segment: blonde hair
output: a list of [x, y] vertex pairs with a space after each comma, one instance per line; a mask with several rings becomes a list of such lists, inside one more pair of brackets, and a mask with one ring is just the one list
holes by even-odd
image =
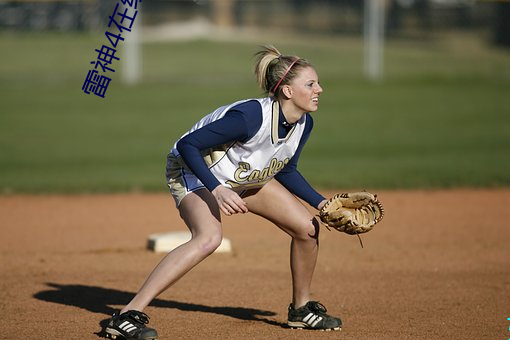
[[282, 85], [287, 85], [294, 79], [302, 68], [312, 66], [310, 62], [297, 56], [283, 55], [279, 52], [277, 48], [271, 45], [265, 45], [262, 49], [255, 54], [256, 60], [254, 70], [259, 87], [267, 94], [274, 94], [277, 98]]

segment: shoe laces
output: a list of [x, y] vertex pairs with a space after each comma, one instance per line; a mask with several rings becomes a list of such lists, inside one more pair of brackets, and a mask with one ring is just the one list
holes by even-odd
[[310, 310], [317, 313], [326, 313], [327, 311], [326, 307], [319, 302], [317, 301], [309, 301], [307, 305]]
[[128, 313], [127, 316], [143, 324], [148, 324], [150, 319], [148, 315], [142, 312], [134, 310], [133, 310], [126, 312]]

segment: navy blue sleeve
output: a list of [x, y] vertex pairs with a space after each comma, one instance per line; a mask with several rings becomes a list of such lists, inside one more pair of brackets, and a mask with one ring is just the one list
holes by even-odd
[[205, 186], [210, 191], [217, 187], [220, 183], [210, 171], [201, 154], [201, 151], [219, 145], [246, 141], [253, 137], [260, 128], [262, 121], [262, 109], [260, 103], [255, 100], [251, 100], [240, 104], [232, 108], [221, 118], [183, 137], [177, 144], [177, 149], [186, 164], [190, 169]]
[[307, 118], [305, 128], [299, 144], [295, 154], [289, 162], [275, 177], [278, 181], [292, 193], [312, 206], [316, 208], [325, 198], [316, 191], [306, 180], [297, 169], [297, 164], [302, 150], [311, 133], [313, 126], [313, 121], [311, 115], [307, 114]]

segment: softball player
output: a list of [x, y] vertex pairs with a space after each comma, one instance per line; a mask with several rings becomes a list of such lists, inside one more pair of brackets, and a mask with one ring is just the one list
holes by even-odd
[[318, 302], [310, 300], [310, 288], [318, 253], [319, 222], [295, 196], [319, 210], [326, 202], [325, 198], [313, 189], [297, 169], [298, 159], [313, 127], [313, 121], [310, 113], [318, 109], [319, 97], [322, 91], [316, 71], [308, 61], [296, 56], [283, 56], [274, 46], [266, 46], [256, 54], [255, 72], [259, 86], [267, 93], [268, 97], [243, 100], [220, 107], [200, 120], [174, 144], [167, 158], [167, 177], [168, 185], [181, 216], [191, 232], [192, 239], [166, 255], [154, 269], [133, 299], [120, 312], [113, 315], [105, 331], [111, 337], [122, 336], [129, 339], [157, 339], [157, 331], [146, 326], [149, 318], [143, 311], [155, 297], [171, 286], [191, 269], [216, 250], [222, 240], [221, 212], [226, 215], [251, 212], [268, 219], [291, 237], [292, 301], [288, 308], [288, 323], [289, 327], [328, 330], [341, 329], [341, 320], [326, 314], [326, 308]]

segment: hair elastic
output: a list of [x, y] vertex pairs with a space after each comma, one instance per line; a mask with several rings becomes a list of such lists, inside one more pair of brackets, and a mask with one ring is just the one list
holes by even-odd
[[290, 70], [293, 66], [300, 58], [296, 58], [290, 65], [286, 70], [282, 77], [280, 79], [277, 83], [272, 89], [271, 91], [273, 94], [284, 79]]

